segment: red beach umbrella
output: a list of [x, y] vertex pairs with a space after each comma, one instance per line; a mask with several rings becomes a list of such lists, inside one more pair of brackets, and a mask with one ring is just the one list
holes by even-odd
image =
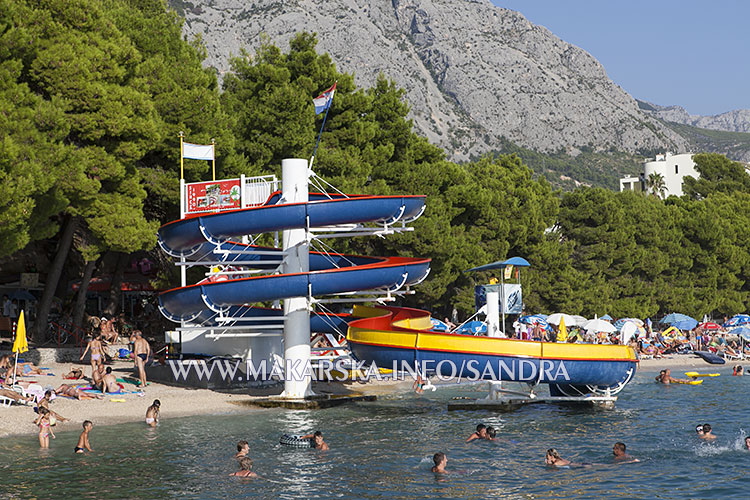
[[716, 331], [722, 329], [721, 325], [718, 324], [714, 322], [705, 322], [698, 325], [701, 328], [705, 331]]

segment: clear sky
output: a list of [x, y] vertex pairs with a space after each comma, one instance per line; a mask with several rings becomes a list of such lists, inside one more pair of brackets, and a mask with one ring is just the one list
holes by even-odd
[[750, 0], [491, 0], [496, 5], [520, 12], [534, 24], [543, 25], [558, 37], [591, 53], [604, 67], [609, 77], [634, 97], [662, 105], [681, 105], [691, 114], [712, 115], [736, 109], [750, 109]]

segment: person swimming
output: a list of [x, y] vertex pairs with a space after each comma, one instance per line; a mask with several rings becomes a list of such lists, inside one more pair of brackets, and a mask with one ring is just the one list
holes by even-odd
[[329, 446], [324, 441], [321, 431], [316, 431], [312, 434], [310, 434], [303, 436], [301, 436], [300, 439], [313, 439], [313, 448], [323, 451], [329, 451]]
[[613, 460], [617, 463], [626, 463], [639, 462], [639, 460], [626, 453], [626, 445], [621, 442], [616, 442], [613, 447], [613, 453], [614, 457]]
[[570, 466], [571, 461], [562, 458], [556, 449], [551, 448], [547, 450], [545, 457], [545, 463], [550, 466], [561, 467]]
[[470, 442], [477, 439], [486, 439], [487, 434], [485, 425], [480, 423], [476, 427], [476, 431], [467, 438], [466, 442]]
[[434, 465], [430, 470], [434, 473], [449, 473], [445, 468], [447, 464], [447, 458], [446, 454], [442, 452], [434, 453], [433, 459]]
[[496, 436], [496, 431], [493, 426], [488, 426], [486, 429], [486, 435], [485, 439], [491, 441], [497, 441]]
[[258, 477], [256, 473], [251, 470], [253, 463], [252, 459], [248, 457], [244, 457], [239, 460], [241, 470], [230, 474], [230, 476], [253, 478]]
[[249, 448], [249, 444], [246, 440], [242, 440], [237, 443], [237, 452], [235, 456], [235, 458], [239, 460], [245, 457], [249, 454], [250, 449]]
[[660, 371], [660, 374], [655, 378], [656, 382], [668, 385], [671, 383], [687, 383], [691, 381], [685, 379], [678, 379], [671, 376], [671, 369], [665, 369]]
[[744, 441], [745, 445], [745, 448], [748, 450], [750, 450], [750, 436], [746, 437], [745, 437]]
[[710, 424], [707, 423], [702, 426], [703, 433], [698, 437], [703, 440], [711, 441], [715, 440], [717, 436], [712, 433], [712, 428]]

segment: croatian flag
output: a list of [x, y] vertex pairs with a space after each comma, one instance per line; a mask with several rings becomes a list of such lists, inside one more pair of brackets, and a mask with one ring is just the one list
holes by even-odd
[[313, 99], [313, 103], [315, 108], [316, 115], [321, 113], [325, 111], [330, 107], [335, 91], [336, 83], [334, 85], [325, 91], [317, 97]]

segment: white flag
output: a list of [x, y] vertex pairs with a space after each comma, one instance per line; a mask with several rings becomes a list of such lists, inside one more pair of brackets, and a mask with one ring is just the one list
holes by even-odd
[[214, 160], [214, 145], [200, 145], [183, 142], [183, 157], [186, 158], [202, 160]]

